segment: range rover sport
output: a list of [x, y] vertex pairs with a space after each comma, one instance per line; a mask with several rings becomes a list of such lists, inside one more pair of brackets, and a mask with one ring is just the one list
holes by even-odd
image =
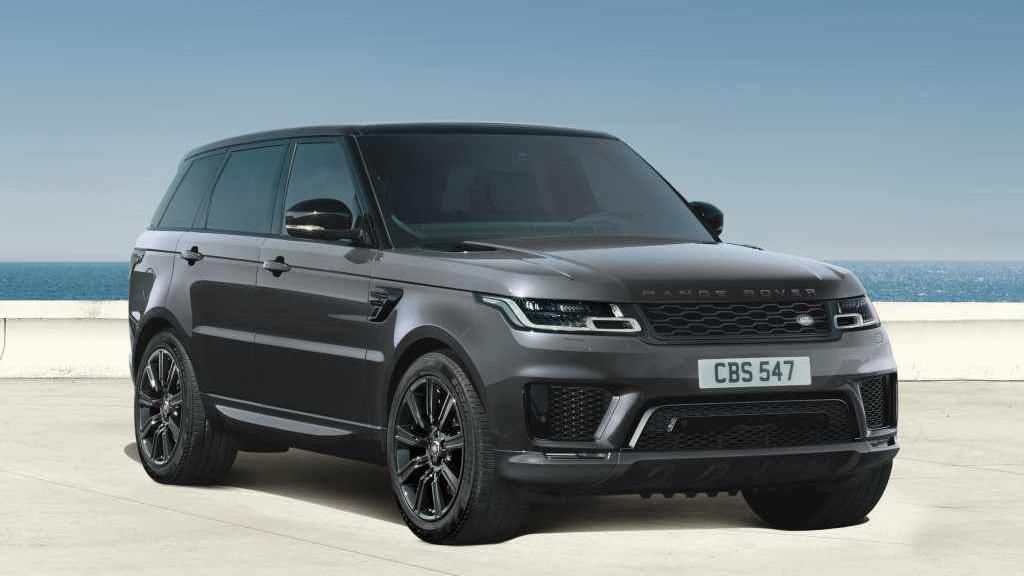
[[849, 271], [832, 265], [720, 241], [724, 215], [710, 203], [688, 202], [624, 142], [604, 133], [543, 127], [477, 124], [396, 124], [298, 128], [253, 134], [213, 143], [189, 153], [132, 253], [130, 303], [135, 432], [142, 467], [158, 483], [215, 483], [225, 478], [239, 450], [274, 451], [294, 447], [386, 465], [400, 512], [413, 533], [428, 542], [453, 544], [497, 541], [514, 535], [539, 495], [741, 493], [755, 513], [771, 525], [791, 530], [845, 526], [864, 519], [884, 492], [896, 451], [897, 377], [889, 343], [862, 285]]

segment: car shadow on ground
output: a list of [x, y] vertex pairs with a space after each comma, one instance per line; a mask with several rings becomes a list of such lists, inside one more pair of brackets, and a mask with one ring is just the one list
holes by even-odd
[[[384, 467], [293, 449], [283, 453], [263, 453], [239, 452], [235, 463], [223, 484], [227, 486], [248, 489], [300, 500], [391, 522], [402, 523], [393, 494], [389, 491], [389, 481]], [[124, 452], [131, 460], [140, 461], [135, 442], [125, 445]]]
[[[294, 449], [284, 453], [240, 453], [224, 485], [293, 498], [394, 523], [402, 523], [385, 468], [378, 466]], [[741, 497], [729, 497], [723, 493], [714, 499], [704, 495], [689, 499], [680, 494], [668, 499], [658, 494], [646, 500], [636, 496], [575, 497], [566, 499], [547, 499], [532, 505], [526, 532], [531, 533], [725, 528], [730, 527], [764, 527], [763, 523], [750, 511]], [[125, 445], [124, 454], [137, 462], [139, 458], [135, 442]]]

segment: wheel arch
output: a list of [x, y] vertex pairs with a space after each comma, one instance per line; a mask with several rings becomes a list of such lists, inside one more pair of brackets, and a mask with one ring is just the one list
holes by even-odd
[[164, 330], [170, 329], [183, 345], [187, 345], [188, 339], [180, 324], [169, 310], [162, 308], [157, 308], [148, 312], [144, 318], [140, 321], [138, 333], [132, 345], [131, 368], [131, 376], [134, 380], [141, 356], [149, 342], [155, 335]]
[[386, 423], [394, 391], [408, 367], [418, 358], [430, 352], [441, 350], [450, 350], [468, 374], [477, 394], [483, 397], [480, 375], [468, 353], [455, 337], [445, 330], [435, 326], [422, 326], [406, 334], [395, 349], [394, 360], [387, 370], [386, 384], [381, 405], [383, 411], [381, 421]]

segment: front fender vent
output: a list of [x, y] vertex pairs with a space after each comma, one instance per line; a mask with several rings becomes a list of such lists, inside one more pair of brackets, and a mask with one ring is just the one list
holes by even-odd
[[401, 289], [389, 287], [381, 287], [371, 291], [369, 300], [371, 307], [371, 311], [369, 317], [369, 321], [377, 323], [384, 322], [397, 305], [404, 293]]

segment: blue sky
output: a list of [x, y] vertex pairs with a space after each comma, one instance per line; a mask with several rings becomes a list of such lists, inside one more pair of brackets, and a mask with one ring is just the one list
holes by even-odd
[[250, 2], [7, 3], [0, 24], [0, 260], [123, 260], [148, 219], [183, 153], [204, 142], [250, 131], [303, 124], [449, 120], [545, 123], [611, 131], [630, 143], [691, 199], [711, 200], [726, 211], [726, 239], [826, 259], [1024, 259], [1024, 2], [726, 2], [682, 3], [531, 2], [499, 3]]

